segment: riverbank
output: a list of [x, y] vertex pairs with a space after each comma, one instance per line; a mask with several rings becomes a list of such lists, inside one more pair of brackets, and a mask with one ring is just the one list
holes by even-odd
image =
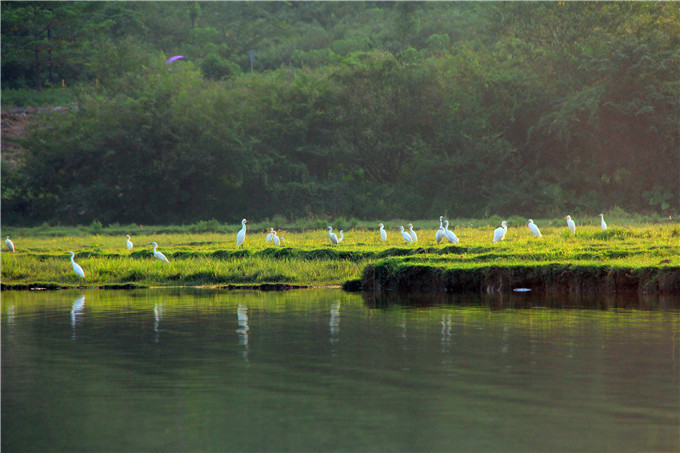
[[407, 260], [391, 259], [369, 264], [366, 268], [360, 281], [362, 290], [366, 291], [433, 292], [483, 292], [491, 294], [505, 292], [528, 292], [572, 294], [601, 294], [624, 293], [655, 294], [680, 294], [680, 266], [644, 267], [622, 267], [606, 265], [576, 265], [560, 263], [552, 263], [533, 265], [488, 266], [471, 268], [460, 268], [452, 266], [409, 263]]
[[[308, 287], [344, 286], [348, 290], [387, 291], [509, 291], [523, 287], [536, 291], [599, 292], [645, 292], [680, 293], [680, 227], [672, 225], [654, 225], [612, 228], [604, 232], [595, 226], [581, 226], [574, 237], [562, 226], [542, 227], [543, 238], [535, 239], [524, 225], [510, 228], [504, 242], [491, 242], [492, 229], [484, 227], [456, 227], [460, 244], [436, 244], [434, 230], [418, 230], [420, 241], [415, 245], [405, 243], [392, 227], [387, 242], [382, 242], [376, 230], [352, 229], [344, 232], [345, 239], [337, 246], [331, 245], [325, 230], [281, 231], [285, 246], [276, 247], [265, 241], [266, 230], [249, 231], [244, 248], [236, 248], [235, 234], [213, 233], [140, 234], [132, 237], [135, 247], [129, 251], [125, 246], [125, 237], [96, 234], [72, 236], [14, 236], [17, 252], [2, 251], [2, 289], [53, 289], [73, 287], [114, 288], [122, 289], [161, 286], [200, 286], [218, 288], [282, 289]], [[71, 267], [69, 251], [74, 251], [76, 260], [85, 270], [85, 279], [77, 277]], [[165, 263], [153, 257], [151, 242], [155, 242], [171, 262]]]

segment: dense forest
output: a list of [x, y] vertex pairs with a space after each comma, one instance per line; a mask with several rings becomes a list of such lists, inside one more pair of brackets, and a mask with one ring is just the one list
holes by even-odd
[[[2, 2], [2, 77], [3, 109], [15, 93], [60, 90], [63, 82], [73, 96], [66, 104], [44, 109], [20, 143], [23, 150], [18, 164], [2, 165], [2, 223], [29, 225], [47, 221], [73, 225], [92, 222], [187, 223], [206, 219], [233, 222], [242, 218], [347, 216], [369, 219], [463, 217], [515, 214], [534, 217], [598, 213], [616, 208], [629, 212], [675, 215], [680, 211], [680, 3], [669, 2]], [[168, 64], [168, 57], [184, 56]]]

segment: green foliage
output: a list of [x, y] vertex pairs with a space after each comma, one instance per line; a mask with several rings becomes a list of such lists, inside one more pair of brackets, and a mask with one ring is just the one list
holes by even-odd
[[96, 220], [91, 223], [91, 224], [89, 228], [90, 233], [96, 235], [101, 233], [103, 228], [103, 227], [102, 223], [97, 220]]
[[[74, 104], [65, 112], [43, 112], [34, 120], [28, 136], [18, 141], [23, 150], [20, 163], [2, 168], [2, 219], [10, 224], [118, 222], [125, 224], [222, 222], [283, 217], [288, 219], [361, 218], [487, 217], [493, 213], [531, 217], [597, 213], [617, 207], [633, 213], [676, 215], [680, 211], [679, 83], [680, 6], [671, 2], [649, 3], [488, 3], [204, 2], [4, 2], [2, 22], [2, 65], [3, 103], [7, 106]], [[180, 54], [186, 58], [165, 66], [167, 56]], [[57, 84], [65, 78], [68, 90], [43, 89]], [[251, 74], [249, 51], [255, 55]]]

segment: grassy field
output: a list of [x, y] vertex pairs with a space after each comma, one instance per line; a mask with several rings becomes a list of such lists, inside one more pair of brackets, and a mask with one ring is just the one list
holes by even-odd
[[[499, 243], [492, 243], [493, 226], [484, 226], [483, 221], [457, 222], [454, 231], [460, 240], [459, 244], [437, 244], [435, 240], [437, 221], [414, 222], [419, 238], [418, 244], [406, 244], [396, 227], [407, 222], [394, 221], [387, 224], [388, 242], [381, 243], [375, 222], [362, 222], [353, 227], [348, 220], [344, 240], [339, 246], [332, 246], [323, 227], [304, 229], [278, 230], [283, 243], [279, 248], [265, 242], [266, 226], [262, 224], [248, 230], [244, 248], [236, 249], [236, 232], [240, 226], [229, 226], [230, 232], [173, 232], [182, 227], [103, 227], [97, 225], [75, 229], [61, 228], [3, 229], [3, 235], [11, 235], [18, 251], [11, 253], [2, 245], [2, 283], [4, 288], [34, 286], [54, 287], [123, 285], [138, 286], [205, 286], [283, 284], [320, 286], [337, 285], [360, 278], [366, 265], [395, 257], [408, 262], [455, 268], [470, 268], [494, 266], [535, 266], [550, 263], [566, 263], [574, 265], [606, 265], [616, 267], [680, 267], [680, 224], [656, 224], [617, 226], [612, 223], [606, 232], [594, 224], [578, 226], [576, 236], [569, 233], [566, 226], [556, 221], [536, 221], [543, 235], [541, 239], [533, 238], [525, 223], [511, 222], [505, 240]], [[71, 268], [69, 251], [76, 252], [76, 261], [85, 269], [85, 280], [76, 276]], [[159, 261], [152, 255], [152, 240], [159, 244], [158, 249], [169, 258], [170, 264]], [[129, 232], [135, 245], [132, 250], [126, 250], [124, 232]]]

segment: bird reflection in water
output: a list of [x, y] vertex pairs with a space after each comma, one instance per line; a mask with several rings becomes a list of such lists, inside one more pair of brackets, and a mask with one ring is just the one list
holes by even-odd
[[82, 295], [73, 301], [71, 313], [72, 335], [72, 339], [76, 339], [76, 329], [79, 316], [82, 317], [82, 312], [84, 308], [85, 304], [85, 297], [86, 296]]
[[449, 355], [451, 343], [452, 335], [452, 317], [451, 313], [443, 313], [441, 323], [442, 327], [441, 332], [441, 341], [442, 347], [441, 351], [443, 355], [442, 361], [442, 365], [447, 366], [451, 366], [451, 356]]
[[331, 345], [335, 345], [339, 342], [340, 324], [340, 301], [336, 301], [331, 304], [330, 311], [330, 320], [329, 324], [330, 336], [330, 341]]
[[248, 307], [239, 303], [237, 311], [238, 327], [237, 332], [239, 339], [239, 345], [243, 347], [242, 354], [244, 361], [248, 362], [248, 334], [249, 330], [248, 319]]
[[12, 326], [14, 324], [15, 320], [15, 306], [13, 305], [6, 305], [6, 319], [8, 326]]
[[441, 332], [442, 352], [448, 352], [451, 342], [452, 330], [452, 326], [451, 313], [443, 313], [442, 316], [442, 322], [441, 320], [442, 328]]
[[160, 328], [159, 330], [160, 322], [164, 317], [165, 308], [163, 304], [155, 303], [154, 306], [154, 326], [155, 338], [155, 342], [159, 341]]
[[5, 303], [6, 309], [6, 320], [7, 326], [3, 333], [7, 333], [7, 339], [12, 339], [14, 332], [15, 314], [16, 315], [15, 305], [13, 304], [10, 305]]

